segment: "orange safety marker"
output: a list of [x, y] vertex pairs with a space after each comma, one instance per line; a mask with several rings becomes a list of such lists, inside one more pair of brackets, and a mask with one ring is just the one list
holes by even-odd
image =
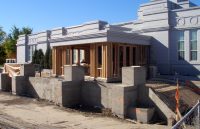
[[181, 116], [179, 109], [179, 106], [180, 102], [179, 104], [180, 100], [179, 87], [179, 82], [177, 78], [177, 86], [175, 95], [176, 103], [176, 114], [177, 112], [176, 117], [176, 121], [180, 120]]

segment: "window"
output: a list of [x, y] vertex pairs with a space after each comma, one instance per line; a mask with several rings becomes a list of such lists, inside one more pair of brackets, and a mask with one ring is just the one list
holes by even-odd
[[197, 52], [198, 54], [197, 49], [197, 30], [191, 30], [190, 33], [190, 60], [195, 60], [193, 61], [197, 60]]
[[98, 46], [98, 67], [102, 67], [102, 46]]
[[185, 51], [184, 44], [184, 31], [180, 31], [179, 34], [179, 35], [178, 39], [179, 37], [178, 42], [178, 60], [184, 60], [185, 58], [185, 53], [184, 49]]
[[85, 51], [81, 49], [80, 52], [80, 60], [81, 64], [83, 62], [85, 62]]
[[126, 66], [130, 66], [130, 48], [128, 47], [126, 47]]
[[120, 63], [119, 61], [120, 65], [120, 68], [124, 67], [123, 66], [123, 59], [124, 61], [123, 57], [124, 57], [123, 53], [124, 55], [123, 51], [124, 53], [123, 46], [120, 46], [119, 49], [119, 57]]
[[133, 61], [132, 64], [135, 65], [136, 65], [136, 47], [133, 47], [132, 50], [133, 51], [132, 60]]
[[66, 64], [69, 65], [70, 65], [70, 49], [66, 49]]
[[78, 62], [78, 49], [73, 49], [73, 64], [77, 64]]

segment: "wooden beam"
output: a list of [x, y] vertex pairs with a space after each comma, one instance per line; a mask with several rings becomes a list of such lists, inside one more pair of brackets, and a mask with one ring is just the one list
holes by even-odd
[[94, 44], [90, 44], [90, 76], [92, 77], [96, 77], [96, 69], [95, 71], [96, 67], [96, 59], [95, 58], [96, 54], [95, 50], [96, 52], [96, 45]]

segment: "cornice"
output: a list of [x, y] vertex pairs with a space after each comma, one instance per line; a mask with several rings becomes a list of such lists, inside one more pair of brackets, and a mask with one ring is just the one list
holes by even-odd
[[98, 38], [102, 37], [106, 37], [107, 36], [107, 32], [102, 32], [104, 33], [97, 33], [93, 34], [83, 35], [75, 36], [62, 38], [50, 39], [49, 40], [50, 43], [60, 42], [67, 41], [79, 40], [86, 39]]

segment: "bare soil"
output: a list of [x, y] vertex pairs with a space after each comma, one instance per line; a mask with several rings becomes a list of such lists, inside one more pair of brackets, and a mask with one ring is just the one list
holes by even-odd
[[159, 125], [135, 124], [126, 120], [119, 119], [115, 117], [111, 117], [110, 111], [106, 109], [104, 111], [100, 111], [97, 107], [92, 113], [87, 107], [82, 108], [78, 107], [74, 109], [65, 108], [56, 106], [51, 103], [43, 101], [39, 101], [35, 99], [28, 98], [16, 96], [10, 95], [12, 94], [0, 92], [0, 128], [3, 129], [169, 129], [170, 127]]

